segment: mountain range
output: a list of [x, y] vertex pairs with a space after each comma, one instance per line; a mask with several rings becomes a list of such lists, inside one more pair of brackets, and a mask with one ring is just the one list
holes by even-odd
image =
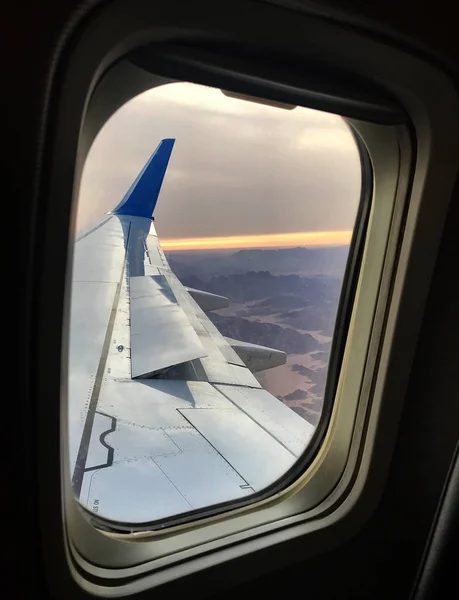
[[349, 249], [348, 245], [332, 247], [308, 248], [252, 249], [244, 249], [236, 251], [206, 251], [184, 252], [166, 252], [167, 258], [172, 269], [179, 278], [192, 273], [199, 277], [226, 276], [232, 274], [245, 273], [249, 271], [268, 271], [273, 275], [284, 275], [293, 274], [303, 276], [325, 275], [342, 277], [344, 272]]
[[316, 424], [320, 416], [325, 388], [333, 332], [348, 252], [348, 246], [326, 248], [251, 249], [235, 251], [167, 253], [170, 266], [184, 285], [228, 297], [230, 302], [227, 308], [208, 313], [209, 317], [223, 335], [231, 338], [275, 348], [287, 353], [287, 364], [257, 374], [260, 384], [312, 424]]
[[[267, 271], [250, 271], [242, 274], [233, 274], [226, 276], [213, 276], [204, 280], [195, 275], [182, 276], [181, 280], [184, 285], [228, 297], [232, 305], [242, 305], [235, 308], [234, 315], [230, 317], [224, 310], [209, 315], [216, 325], [223, 328], [224, 335], [235, 337], [234, 331], [245, 323], [249, 330], [244, 334], [252, 339], [240, 338], [254, 343], [253, 338], [255, 334], [246, 320], [263, 317], [271, 317], [270, 322], [280, 326], [288, 326], [295, 332], [319, 331], [326, 336], [332, 335], [337, 306], [341, 287], [341, 278], [326, 276], [302, 277], [295, 275], [273, 275]], [[271, 330], [265, 327], [267, 337], [272, 338]], [[266, 322], [260, 323], [260, 331], [268, 324]], [[224, 314], [225, 319], [219, 317]], [[236, 319], [243, 319], [241, 323]], [[228, 333], [229, 329], [234, 333]]]

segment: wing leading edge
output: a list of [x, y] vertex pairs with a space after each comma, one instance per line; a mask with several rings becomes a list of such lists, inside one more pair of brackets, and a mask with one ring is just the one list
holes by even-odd
[[285, 354], [277, 350], [224, 338], [205, 314], [228, 304], [227, 298], [184, 287], [170, 269], [157, 237], [152, 218], [175, 140], [163, 139], [117, 208], [76, 242], [72, 289], [69, 364], [69, 401], [70, 457], [74, 491], [84, 507], [115, 523], [130, 526], [150, 523], [250, 495], [276, 481], [290, 468], [305, 449], [315, 428], [262, 388], [252, 373], [285, 363]]

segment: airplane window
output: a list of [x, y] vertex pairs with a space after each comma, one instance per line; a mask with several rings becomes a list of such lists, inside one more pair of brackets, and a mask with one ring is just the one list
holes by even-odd
[[103, 127], [89, 153], [82, 178], [78, 210], [78, 236], [74, 247], [69, 354], [69, 450], [73, 489], [82, 506], [113, 526], [136, 528], [205, 513], [205, 509], [251, 498], [282, 478], [306, 450], [321, 414], [335, 322], [350, 244], [360, 200], [361, 168], [358, 147], [347, 123], [339, 116], [299, 107], [290, 110], [231, 97], [215, 89], [187, 83], [174, 83], [147, 91], [120, 108]]

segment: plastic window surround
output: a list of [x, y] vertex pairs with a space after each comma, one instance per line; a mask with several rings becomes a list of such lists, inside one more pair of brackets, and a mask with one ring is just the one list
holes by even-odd
[[[128, 524], [115, 526], [97, 515], [87, 512], [86, 516], [94, 526], [114, 534], [119, 534], [122, 540], [124, 534], [135, 534], [138, 539], [143, 532], [147, 538], [153, 535], [157, 537], [164, 531], [182, 531], [201, 524], [214, 521], [216, 516], [223, 519], [228, 512], [232, 513], [241, 506], [245, 511], [251, 505], [277, 496], [283, 497], [283, 491], [299, 478], [310, 466], [325, 439], [334, 405], [338, 381], [351, 318], [357, 284], [359, 277], [372, 200], [373, 182], [373, 174], [370, 157], [363, 141], [357, 132], [358, 123], [347, 120], [360, 155], [362, 185], [349, 254], [343, 280], [337, 312], [337, 317], [334, 329], [331, 356], [328, 366], [326, 387], [324, 397], [324, 405], [319, 422], [309, 443], [302, 455], [283, 476], [265, 489], [243, 500], [232, 500], [223, 505], [209, 506], [191, 514], [179, 515], [149, 525], [136, 525], [130, 528]], [[124, 61], [107, 74], [108, 86], [102, 85], [103, 90], [111, 89], [112, 81], [128, 74], [136, 73], [137, 68]], [[88, 119], [95, 112], [100, 112], [99, 102], [100, 96], [105, 97], [100, 92], [92, 98], [88, 110]], [[142, 70], [137, 73], [145, 84], [150, 81], [149, 74]], [[159, 80], [159, 85], [165, 85], [162, 78], [154, 77]], [[91, 127], [91, 137], [95, 137]]]
[[[329, 434], [314, 464], [295, 485], [297, 494], [280, 496], [226, 518], [140, 543], [128, 543], [96, 530], [81, 516], [68, 485], [68, 473], [63, 472], [66, 550], [69, 568], [80, 586], [94, 593], [107, 593], [107, 581], [123, 583], [122, 593], [132, 593], [251, 552], [301, 539], [303, 557], [334, 546], [358, 529], [374, 507], [385, 477], [403, 397], [404, 374], [408, 372], [444, 217], [446, 201], [456, 170], [435, 160], [435, 147], [446, 142], [451, 152], [459, 149], [451, 134], [458, 124], [442, 121], [442, 106], [458, 108], [457, 97], [445, 76], [421, 61], [370, 39], [310, 18], [310, 33], [327, 48], [343, 48], [342, 61], [355, 60], [355, 67], [368, 75], [377, 67], [379, 78], [397, 89], [410, 114], [419, 142], [408, 210], [405, 201], [410, 178], [410, 152], [407, 132], [354, 122], [367, 147], [373, 164], [375, 181], [373, 205], [364, 258], [335, 407]], [[110, 16], [93, 21], [72, 51], [62, 86], [53, 149], [48, 210], [69, 193], [71, 178], [62, 176], [62, 165], [70, 156], [62, 150], [74, 144], [75, 155], [79, 127], [75, 127], [83, 114], [86, 96], [102, 62], [115, 59], [107, 55], [127, 32], [145, 30], [145, 19], [151, 19], [161, 31], [175, 15], [167, 10], [160, 16], [140, 0], [130, 1], [126, 20], [104, 39], [100, 28]], [[115, 2], [106, 10], [119, 26], [119, 14], [124, 2]], [[47, 513], [45, 485], [42, 510], [44, 518], [62, 518], [58, 511]], [[335, 459], [327, 465], [340, 478], [332, 485], [324, 467], [334, 453]], [[223, 10], [216, 25], [219, 31], [230, 25]], [[66, 433], [65, 396], [61, 408], [62, 428]], [[53, 251], [52, 226], [45, 253]], [[42, 460], [46, 455], [46, 439], [39, 449]], [[436, 89], [435, 98], [425, 96], [425, 89]], [[52, 562], [53, 548], [45, 547], [47, 559]], [[44, 266], [43, 281], [53, 276]], [[391, 369], [397, 360], [404, 370]], [[207, 551], [207, 560], [196, 558]], [[50, 402], [43, 412], [54, 409]], [[81, 172], [81, 159], [75, 172]], [[276, 26], [288, 26], [276, 20]], [[422, 74], [416, 79], [416, 67]], [[402, 317], [412, 317], [405, 324]], [[43, 481], [49, 479], [45, 469]]]
[[[406, 185], [399, 186], [399, 179], [389, 175], [400, 172], [399, 128], [359, 123], [355, 121], [351, 124], [359, 132], [367, 146], [374, 171], [374, 195], [368, 226], [364, 252], [341, 371], [328, 431], [316, 458], [306, 472], [286, 489], [261, 501], [217, 515], [181, 525], [151, 532], [135, 533], [130, 536], [111, 534], [108, 541], [112, 544], [128, 539], [152, 540], [151, 551], [155, 569], [163, 567], [174, 561], [216, 548], [222, 543], [227, 544], [229, 539], [239, 541], [299, 522], [313, 519], [335, 504], [344, 490], [331, 492], [342, 476], [346, 465], [357, 416], [360, 416], [360, 429], [362, 433], [369, 396], [368, 391], [365, 398], [360, 392], [365, 368], [371, 374], [375, 368], [376, 356], [374, 352], [371, 363], [367, 362], [371, 335], [375, 325], [375, 308], [378, 297], [381, 305], [380, 326], [386, 303], [382, 301], [387, 295], [395, 248], [388, 248], [389, 233], [396, 246], [406, 194]], [[74, 516], [77, 520], [72, 531], [72, 541], [81, 552], [95, 562], [101, 549], [94, 536], [104, 536], [106, 541], [108, 535], [94, 529], [74, 501]], [[381, 279], [388, 252], [392, 253], [386, 285], [381, 286]], [[410, 169], [409, 143], [405, 143], [405, 168]], [[151, 564], [136, 567], [132, 572], [145, 572], [153, 568]], [[125, 553], [119, 560], [109, 566], [126, 567]], [[89, 566], [86, 560], [79, 565], [87, 570]], [[117, 574], [126, 577], [126, 569]], [[354, 443], [360, 447], [361, 438]], [[93, 571], [100, 575], [100, 569]]]

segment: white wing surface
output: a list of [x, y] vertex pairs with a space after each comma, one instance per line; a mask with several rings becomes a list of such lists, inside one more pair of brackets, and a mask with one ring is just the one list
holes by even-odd
[[262, 490], [280, 478], [294, 463], [305, 449], [314, 431], [312, 426], [261, 387], [252, 372], [285, 363], [285, 354], [279, 351], [223, 338], [204, 312], [228, 305], [226, 298], [197, 290], [185, 288], [171, 271], [156, 234], [152, 216], [172, 149], [174, 140], [163, 140], [118, 207], [78, 240], [75, 245], [70, 324], [69, 379], [70, 459], [75, 494], [84, 507], [109, 521], [126, 526], [143, 525], [241, 498]]

